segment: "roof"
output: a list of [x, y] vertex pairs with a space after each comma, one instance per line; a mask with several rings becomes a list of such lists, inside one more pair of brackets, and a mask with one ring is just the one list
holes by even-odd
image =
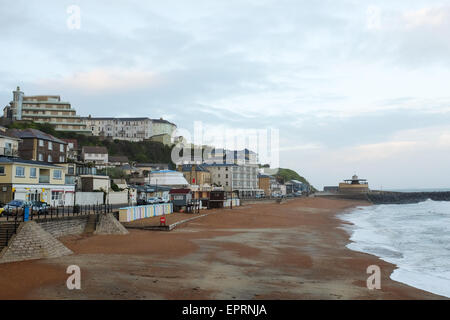
[[122, 170], [133, 170], [137, 169], [135, 167], [130, 165], [131, 164], [125, 164], [120, 167]]
[[19, 158], [7, 157], [0, 156], [0, 163], [12, 163], [10, 164], [16, 163], [20, 163], [34, 165], [44, 166], [55, 167], [59, 168], [61, 167], [47, 162], [36, 161], [32, 160], [27, 160]]
[[175, 126], [177, 126], [173, 123], [168, 121], [161, 118], [162, 119], [152, 119], [151, 118], [152, 122], [159, 123], [164, 123], [169, 124]]
[[77, 146], [78, 144], [78, 143], [77, 139], [60, 139], [68, 143], [69, 145], [69, 143], [73, 143], [74, 146]]
[[[192, 165], [188, 164], [184, 164], [183, 166], [182, 164], [182, 171], [185, 172], [191, 172], [192, 170]], [[209, 172], [208, 170], [201, 165], [196, 165], [195, 167], [195, 171], [198, 172]]]
[[125, 156], [109, 156], [109, 162], [129, 162], [128, 158]]
[[83, 146], [82, 149], [82, 153], [100, 154], [107, 154], [108, 152], [107, 148], [103, 146]]
[[202, 164], [202, 166], [207, 167], [215, 167], [232, 166], [238, 166], [237, 164], [231, 163], [214, 163], [210, 164], [206, 163], [207, 164]]
[[3, 137], [15, 140], [19, 140], [20, 141], [21, 139], [14, 135], [9, 132], [5, 131], [0, 131], [0, 137]]
[[258, 178], [274, 178], [273, 176], [263, 173], [259, 173], [258, 176]]
[[18, 138], [25, 139], [40, 139], [55, 142], [62, 144], [66, 144], [68, 143], [51, 135], [43, 132], [39, 130], [30, 128], [26, 128], [28, 129], [9, 129], [7, 132], [12, 135]]
[[168, 167], [168, 164], [164, 163], [139, 163], [135, 164], [135, 167]]
[[82, 117], [83, 119], [94, 120], [110, 120], [129, 121], [140, 121], [151, 120], [147, 117], [136, 117], [124, 118], [106, 117]]
[[181, 172], [170, 170], [160, 170], [162, 171], [158, 171], [150, 172], [150, 179], [149, 183], [153, 185], [157, 185], [176, 186], [176, 185], [181, 186], [189, 185], [189, 184]]
[[290, 180], [290, 182], [297, 184], [303, 184], [303, 182], [296, 180]]
[[189, 189], [171, 189], [169, 193], [172, 194], [187, 194], [191, 192], [191, 190]]

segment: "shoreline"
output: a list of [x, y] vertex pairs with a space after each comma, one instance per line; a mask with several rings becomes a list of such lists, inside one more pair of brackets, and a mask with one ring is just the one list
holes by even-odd
[[[357, 206], [371, 204], [356, 201], [309, 198], [301, 198], [281, 204], [253, 204], [231, 209], [209, 210], [211, 214], [184, 224], [169, 232], [130, 230], [130, 235], [80, 236], [69, 236], [60, 240], [76, 254], [60, 258], [0, 264], [0, 299], [212, 299], [287, 299], [447, 299], [392, 280], [390, 276], [396, 266], [372, 255], [353, 251], [345, 246], [350, 242], [350, 234], [340, 227], [347, 223], [337, 216]], [[78, 264], [82, 271], [82, 290], [69, 291], [65, 286], [67, 265]], [[366, 285], [366, 267], [375, 264], [381, 267], [381, 290], [367, 290]]]
[[[336, 218], [342, 221], [344, 227], [342, 228], [348, 233], [348, 245], [347, 243], [346, 248], [352, 251], [371, 255], [393, 266], [393, 269], [389, 277], [391, 281], [394, 281], [402, 284], [437, 296], [443, 299], [450, 299], [450, 297], [442, 294], [435, 291], [441, 291], [443, 290], [436, 290], [436, 287], [432, 288], [434, 292], [426, 289], [430, 288], [429, 283], [423, 282], [417, 282], [413, 277], [413, 281], [409, 278], [402, 277], [405, 281], [396, 280], [395, 277], [392, 277], [395, 271], [397, 271], [402, 274], [408, 272], [408, 268], [402, 267], [399, 265], [388, 256], [384, 257], [375, 253], [365, 251], [360, 247], [361, 243], [357, 238], [354, 242], [351, 239], [354, 232], [353, 228], [346, 227], [347, 225], [355, 228], [355, 230], [361, 227], [356, 223], [350, 218], [353, 210], [349, 210], [336, 214]], [[348, 220], [343, 216], [351, 214]], [[350, 245], [356, 243], [353, 250]], [[370, 204], [369, 207], [379, 205], [377, 204]], [[427, 281], [434, 281], [431, 276]], [[388, 205], [394, 205], [392, 204], [385, 204]], [[394, 204], [397, 205], [403, 205], [401, 204]], [[368, 230], [369, 232], [374, 230]], [[420, 276], [424, 278], [424, 275]], [[377, 245], [376, 243], [373, 245]]]

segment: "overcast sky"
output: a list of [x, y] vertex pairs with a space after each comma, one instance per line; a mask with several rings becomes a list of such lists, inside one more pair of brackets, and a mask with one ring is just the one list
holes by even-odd
[[[108, 116], [137, 116], [162, 117], [176, 123], [181, 128], [192, 129], [193, 121], [200, 119], [209, 130], [251, 128], [255, 129], [276, 128], [280, 134], [280, 165], [296, 170], [317, 187], [333, 185], [355, 173], [368, 180], [371, 188], [393, 188], [450, 187], [450, 1], [367, 1], [236, 0], [95, 1], [91, 0], [25, 1], [0, 0], [0, 104], [7, 105], [12, 98], [12, 92], [18, 84], [27, 95], [57, 94], [71, 103], [79, 115]], [[72, 5], [80, 6], [81, 28], [70, 29], [67, 24], [70, 15], [66, 10]]]

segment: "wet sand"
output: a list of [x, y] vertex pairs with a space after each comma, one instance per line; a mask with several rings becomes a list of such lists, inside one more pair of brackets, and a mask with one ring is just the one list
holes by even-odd
[[[370, 255], [351, 251], [345, 247], [349, 240], [349, 235], [342, 228], [343, 222], [336, 217], [336, 213], [361, 205], [369, 205], [363, 202], [317, 198], [302, 198], [279, 204], [254, 204], [236, 208], [206, 211], [209, 215], [184, 224], [170, 232], [137, 230], [131, 230], [129, 235], [70, 236], [61, 239], [75, 254], [60, 258], [4, 264], [0, 264], [0, 299], [438, 299], [442, 297], [390, 280], [389, 276], [396, 267]], [[66, 269], [71, 264], [80, 265], [82, 290], [67, 290], [65, 283], [67, 278]], [[382, 271], [380, 290], [370, 290], [366, 288], [367, 266], [376, 264]]]

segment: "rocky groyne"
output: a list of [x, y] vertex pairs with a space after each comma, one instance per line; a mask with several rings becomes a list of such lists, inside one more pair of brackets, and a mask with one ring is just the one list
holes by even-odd
[[368, 200], [375, 204], [397, 204], [416, 203], [428, 200], [429, 199], [436, 201], [450, 201], [450, 192], [371, 192], [366, 194]]

